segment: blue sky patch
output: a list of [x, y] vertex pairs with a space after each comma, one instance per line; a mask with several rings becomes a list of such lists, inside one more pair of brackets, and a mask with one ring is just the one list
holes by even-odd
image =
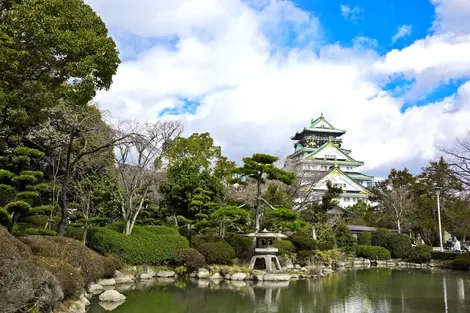
[[200, 104], [198, 99], [191, 100], [187, 98], [178, 99], [181, 103], [176, 105], [175, 107], [162, 109], [159, 114], [159, 117], [166, 115], [172, 115], [191, 114], [195, 114], [197, 109], [198, 108]]

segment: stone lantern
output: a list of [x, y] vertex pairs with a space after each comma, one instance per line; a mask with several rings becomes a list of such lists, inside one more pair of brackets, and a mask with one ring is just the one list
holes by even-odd
[[246, 235], [247, 237], [256, 238], [256, 246], [254, 250], [254, 254], [250, 262], [249, 270], [253, 270], [254, 267], [257, 260], [260, 259], [264, 262], [265, 269], [268, 273], [272, 271], [272, 262], [274, 261], [276, 269], [281, 272], [281, 268], [279, 260], [276, 254], [278, 251], [278, 249], [274, 247], [274, 241], [283, 238], [288, 238], [284, 235], [279, 233], [272, 233], [265, 229], [262, 231], [257, 233], [253, 233]]

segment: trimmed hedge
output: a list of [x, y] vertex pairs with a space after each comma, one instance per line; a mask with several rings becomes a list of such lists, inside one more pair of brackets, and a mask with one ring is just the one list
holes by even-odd
[[0, 209], [0, 226], [2, 225], [6, 227], [8, 227], [11, 223], [11, 217], [9, 213], [5, 210], [1, 208]]
[[225, 242], [221, 237], [213, 235], [193, 235], [195, 236], [191, 236], [191, 240], [190, 245], [191, 247], [196, 249], [199, 250], [200, 246], [206, 243], [210, 243], [221, 242], [219, 241]]
[[247, 237], [240, 234], [234, 234], [236, 233], [228, 235], [229, 236], [225, 237], [225, 241], [234, 249], [237, 257], [241, 257], [245, 255], [249, 252], [250, 252], [253, 239]]
[[158, 265], [171, 259], [174, 252], [179, 249], [188, 248], [188, 242], [185, 237], [178, 235], [158, 235], [139, 226], [134, 226], [133, 234], [125, 235], [121, 233], [122, 225], [118, 224], [111, 224], [105, 227], [91, 227], [88, 232], [88, 246], [93, 249], [103, 254], [115, 256], [122, 261], [128, 264], [133, 264], [137, 265], [141, 264]]
[[235, 251], [228, 243], [221, 241], [216, 242], [200, 244], [199, 251], [204, 256], [209, 264], [231, 264], [236, 255]]
[[370, 246], [360, 245], [356, 247], [356, 255], [359, 257], [363, 257], [372, 260], [389, 260], [391, 257], [391, 253], [385, 248], [378, 246]]
[[299, 233], [294, 233], [290, 238], [290, 240], [298, 250], [316, 250], [318, 247], [318, 242], [310, 237], [306, 236], [305, 234]]
[[412, 246], [412, 244], [410, 239], [406, 234], [402, 234], [396, 233], [395, 234], [391, 234], [388, 238], [387, 243], [387, 249], [391, 252], [391, 256], [394, 258], [403, 258], [401, 259], [407, 258], [411, 250]]
[[358, 245], [362, 245], [371, 246], [372, 244], [372, 233], [370, 232], [361, 232], [360, 234], [359, 232], [357, 239], [357, 243]]
[[447, 261], [456, 259], [462, 253], [452, 252], [448, 252], [432, 251], [431, 254], [432, 261], [433, 260]]
[[100, 278], [112, 277], [114, 271], [121, 267], [120, 262], [113, 258], [109, 258], [102, 256], [88, 248], [79, 241], [70, 238], [62, 237], [36, 236], [26, 236], [19, 239], [29, 247], [33, 254], [37, 256], [54, 258], [70, 264], [74, 267], [79, 268], [84, 279], [85, 285]]
[[174, 252], [173, 256], [173, 260], [175, 264], [181, 266], [185, 266], [192, 271], [204, 267], [205, 263], [205, 258], [200, 252], [195, 249], [191, 248], [184, 248], [186, 249], [181, 249]]
[[378, 246], [386, 248], [387, 246], [388, 238], [390, 237], [391, 233], [388, 229], [378, 228], [380, 229], [376, 229], [372, 234], [372, 245], [374, 246]]
[[179, 233], [177, 229], [169, 227], [157, 225], [150, 225], [142, 227], [146, 230], [158, 235], [179, 235]]
[[414, 247], [413, 246], [408, 256], [407, 261], [417, 263], [428, 263], [431, 259], [431, 257], [432, 247], [424, 245], [418, 245]]

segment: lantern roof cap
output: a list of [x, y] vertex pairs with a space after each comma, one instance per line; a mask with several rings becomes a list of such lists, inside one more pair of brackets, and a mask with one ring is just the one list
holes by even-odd
[[263, 230], [259, 232], [253, 233], [251, 233], [246, 235], [247, 237], [266, 238], [287, 238], [287, 236], [281, 233], [276, 233], [270, 232], [266, 229]]

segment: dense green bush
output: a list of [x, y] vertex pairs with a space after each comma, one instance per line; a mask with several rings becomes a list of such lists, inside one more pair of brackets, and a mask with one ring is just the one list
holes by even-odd
[[185, 237], [178, 235], [159, 235], [147, 230], [143, 227], [135, 226], [131, 235], [125, 235], [121, 233], [122, 225], [118, 224], [111, 224], [106, 227], [90, 227], [88, 234], [88, 246], [97, 251], [109, 255], [113, 255], [122, 261], [129, 264], [144, 264], [157, 265], [162, 263], [171, 259], [173, 254], [176, 250], [188, 247], [188, 242]]
[[157, 225], [150, 225], [142, 227], [146, 230], [158, 235], [179, 235], [179, 233], [177, 229], [169, 227]]
[[446, 265], [451, 268], [457, 270], [470, 270], [470, 252], [466, 252], [468, 253], [461, 253], [453, 260], [445, 262], [447, 263]]
[[430, 261], [431, 257], [432, 247], [424, 245], [418, 245], [414, 247], [413, 246], [407, 258], [407, 261], [417, 263], [426, 263]]
[[49, 236], [54, 236], [56, 235], [56, 231], [48, 229], [38, 228], [26, 228], [28, 229], [24, 229], [22, 232], [23, 235], [32, 235]]
[[318, 245], [318, 249], [322, 251], [325, 251], [334, 249], [334, 243], [330, 242], [320, 242]]
[[304, 266], [311, 265], [314, 263], [316, 254], [316, 250], [302, 250], [304, 251], [299, 251], [297, 252], [296, 261], [299, 265]]
[[372, 245], [372, 233], [368, 232], [362, 232], [358, 234], [357, 240], [357, 244], [360, 245], [364, 245], [368, 246]]
[[353, 247], [356, 243], [356, 238], [353, 237], [350, 230], [348, 229], [346, 225], [342, 224], [341, 224], [336, 231], [335, 236], [335, 240], [338, 247], [339, 248], [343, 248], [347, 251], [353, 251]]
[[182, 266], [186, 266], [186, 268], [192, 271], [204, 267], [205, 263], [205, 258], [200, 252], [195, 249], [191, 248], [184, 248], [186, 249], [181, 249], [174, 252], [173, 256], [173, 260], [176, 265]]
[[389, 260], [391, 257], [391, 253], [385, 248], [378, 246], [370, 246], [360, 245], [356, 247], [356, 255], [359, 257], [363, 257], [372, 260]]
[[395, 234], [391, 234], [388, 238], [387, 243], [387, 248], [390, 252], [392, 257], [395, 258], [407, 258], [411, 250], [412, 246], [411, 240], [410, 239], [406, 234], [402, 234], [396, 233]]
[[199, 248], [202, 244], [209, 243], [213, 243], [218, 242], [220, 241], [225, 242], [221, 237], [212, 235], [193, 235], [195, 236], [191, 236], [191, 240], [190, 245], [191, 247], [196, 249], [199, 250]]
[[207, 262], [211, 264], [231, 264], [236, 255], [235, 251], [228, 243], [221, 241], [216, 242], [200, 244], [199, 251], [205, 257]]
[[230, 234], [224, 238], [227, 243], [235, 250], [236, 254], [237, 257], [241, 257], [246, 255], [249, 251], [250, 252], [253, 239], [242, 235], [241, 234], [237, 234], [233, 233], [235, 234]]
[[298, 250], [314, 250], [318, 248], [318, 244], [316, 240], [313, 239], [305, 234], [299, 232], [294, 234], [290, 237], [290, 240]]
[[28, 245], [34, 255], [38, 256], [54, 258], [70, 264], [74, 267], [79, 268], [83, 277], [85, 284], [92, 282], [100, 278], [112, 277], [114, 271], [120, 268], [121, 264], [115, 260], [102, 256], [88, 248], [79, 241], [70, 238], [62, 237], [38, 236], [27, 236], [19, 238], [27, 245]]
[[278, 254], [280, 255], [287, 254], [291, 253], [295, 251], [295, 247], [291, 241], [287, 240], [275, 240], [274, 243], [274, 247], [278, 249]]
[[377, 229], [372, 233], [372, 245], [375, 246], [380, 246], [386, 248], [388, 239], [391, 234], [391, 233], [388, 229], [384, 229], [381, 228]]
[[453, 260], [460, 255], [461, 255], [461, 253], [453, 252], [447, 252], [433, 251], [431, 254], [431, 256], [432, 260], [436, 260], [443, 261]]

